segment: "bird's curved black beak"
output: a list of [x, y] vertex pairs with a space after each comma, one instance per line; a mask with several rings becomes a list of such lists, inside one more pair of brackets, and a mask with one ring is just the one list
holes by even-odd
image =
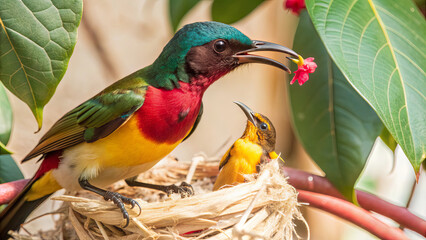
[[238, 101], [234, 101], [234, 103], [238, 105], [242, 110], [246, 116], [249, 122], [250, 121], [255, 127], [256, 125], [256, 123], [254, 119], [254, 113], [249, 107], [242, 103]]
[[248, 54], [249, 52], [264, 51], [271, 51], [280, 52], [288, 54], [293, 58], [297, 59], [299, 55], [297, 53], [290, 49], [281, 45], [273, 43], [263, 41], [253, 40], [252, 44], [252, 48], [238, 52], [232, 56], [238, 60], [240, 64], [247, 63], [261, 63], [271, 65], [279, 68], [286, 71], [290, 74], [291, 72], [288, 67], [281, 63], [275, 60], [265, 57], [256, 55], [252, 55]]

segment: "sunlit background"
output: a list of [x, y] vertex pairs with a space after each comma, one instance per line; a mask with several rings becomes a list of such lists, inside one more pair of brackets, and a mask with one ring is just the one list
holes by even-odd
[[[14, 110], [14, 125], [11, 140], [8, 146], [14, 153], [13, 157], [18, 161], [32, 149], [40, 138], [59, 117], [83, 101], [89, 98], [113, 82], [153, 62], [173, 34], [169, 20], [166, 0], [106, 0], [100, 1], [84, 0], [84, 14], [78, 33], [78, 40], [67, 71], [51, 101], [47, 105], [44, 112], [44, 128], [36, 134], [37, 125], [28, 107], [9, 93]], [[318, 174], [323, 174], [313, 163], [298, 142], [292, 131], [286, 88], [299, 86], [289, 84], [289, 75], [283, 71], [264, 65], [253, 65], [240, 68], [216, 82], [204, 95], [204, 115], [196, 131], [191, 138], [177, 148], [172, 154], [182, 161], [190, 161], [194, 154], [203, 153], [209, 157], [220, 158], [233, 141], [239, 137], [244, 129], [246, 118], [232, 101], [239, 100], [255, 110], [269, 117], [277, 128], [277, 152], [281, 152], [287, 165]], [[402, 151], [398, 148], [395, 155], [378, 139], [362, 177], [358, 184], [358, 188], [378, 195], [388, 201], [404, 207], [411, 197], [410, 211], [426, 219], [425, 175], [421, 177], [414, 195], [410, 195], [415, 181], [414, 172]], [[266, 40], [291, 47], [298, 20], [298, 17], [283, 9], [283, 0], [271, 0], [263, 2], [253, 13], [233, 25], [252, 39]], [[312, 239], [369, 239], [374, 237], [357, 227], [316, 209], [302, 207], [305, 217], [309, 223]], [[187, 23], [210, 20], [210, 9], [211, 1], [206, 0], [199, 3], [183, 20], [182, 25]], [[31, 177], [38, 167], [34, 161], [20, 165], [26, 177]], [[33, 224], [32, 229], [52, 227], [50, 217]], [[302, 223], [296, 223], [301, 226], [298, 230], [303, 239], [307, 236]], [[42, 211], [49, 211], [54, 204], [49, 200]], [[284, 56], [275, 53], [272, 57], [284, 62]], [[411, 234], [410, 238], [415, 238], [415, 234]]]

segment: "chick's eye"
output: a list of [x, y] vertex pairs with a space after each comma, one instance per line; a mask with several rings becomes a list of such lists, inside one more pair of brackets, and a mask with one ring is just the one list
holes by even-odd
[[261, 131], [262, 130], [266, 130], [268, 127], [266, 123], [262, 123], [260, 126]]
[[214, 50], [219, 53], [224, 51], [226, 49], [227, 45], [225, 41], [223, 40], [219, 40], [215, 42], [214, 45]]

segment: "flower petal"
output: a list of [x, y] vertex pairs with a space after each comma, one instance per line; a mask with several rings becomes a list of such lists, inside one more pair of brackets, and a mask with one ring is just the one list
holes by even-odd
[[309, 80], [309, 73], [313, 73], [316, 69], [318, 65], [314, 62], [314, 58], [310, 57], [306, 59], [304, 59], [300, 56], [299, 55], [299, 59], [290, 59], [297, 64], [298, 64], [298, 69], [294, 72], [295, 74], [293, 78], [289, 84], [293, 84], [297, 79], [300, 86], [301, 85], [302, 85]]
[[286, 9], [290, 9], [294, 14], [299, 15], [301, 10], [306, 8], [305, 4], [305, 0], [286, 0], [284, 3], [284, 8]]

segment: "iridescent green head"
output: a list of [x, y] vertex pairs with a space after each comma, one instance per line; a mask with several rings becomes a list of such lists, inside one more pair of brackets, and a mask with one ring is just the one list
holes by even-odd
[[179, 86], [179, 81], [187, 82], [199, 80], [209, 84], [244, 63], [255, 62], [270, 64], [288, 71], [288, 68], [282, 64], [273, 60], [259, 56], [246, 54], [249, 52], [265, 50], [285, 52], [293, 57], [297, 57], [296, 53], [289, 49], [279, 45], [260, 41], [252, 41], [245, 35], [233, 27], [222, 23], [214, 22], [196, 22], [185, 26], [179, 30], [164, 48], [161, 54], [151, 66], [147, 69], [148, 79], [149, 83], [154, 86], [172, 89]]

